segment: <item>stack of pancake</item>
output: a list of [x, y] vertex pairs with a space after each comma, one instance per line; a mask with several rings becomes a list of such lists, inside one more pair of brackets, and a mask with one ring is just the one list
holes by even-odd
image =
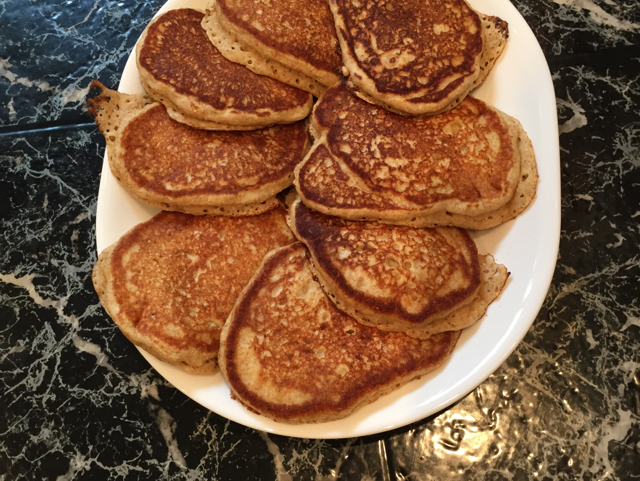
[[485, 79], [507, 42], [507, 25], [502, 20], [476, 13], [462, 0], [441, 2], [409, 1], [398, 5], [381, 0], [311, 0], [301, 5], [293, 0], [217, 0], [205, 11], [173, 9], [151, 21], [136, 47], [138, 69], [146, 94], [129, 96], [94, 83], [101, 91], [88, 104], [107, 142], [109, 165], [118, 182], [135, 198], [164, 212], [135, 227], [100, 255], [92, 279], [105, 309], [130, 340], [162, 360], [194, 373], [222, 372], [234, 398], [260, 414], [288, 424], [335, 420], [441, 365], [453, 350], [462, 329], [475, 323], [500, 294], [510, 273], [489, 254], [481, 255], [466, 229], [486, 229], [522, 214], [535, 196], [538, 174], [531, 144], [518, 121], [467, 94]]

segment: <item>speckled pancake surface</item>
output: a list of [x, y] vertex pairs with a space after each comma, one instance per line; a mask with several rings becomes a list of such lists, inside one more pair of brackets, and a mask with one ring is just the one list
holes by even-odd
[[229, 383], [234, 397], [256, 412], [285, 423], [312, 423], [339, 419], [410, 381], [438, 367], [451, 353], [459, 337], [459, 331], [442, 333], [423, 341], [398, 333], [388, 333], [362, 325], [336, 308], [313, 278], [303, 244], [296, 243], [270, 253], [242, 294], [223, 328], [219, 360], [221, 371]]
[[97, 83], [102, 90], [100, 94], [90, 100], [91, 110], [107, 141], [109, 163], [113, 174], [128, 192], [147, 204], [162, 209], [204, 214], [243, 215], [259, 213], [277, 205], [274, 196], [292, 183], [294, 166], [301, 160], [308, 149], [308, 137], [303, 122], [275, 126], [247, 132], [226, 132], [195, 129], [171, 119], [164, 106], [142, 95], [128, 95], [107, 89]]
[[429, 229], [417, 229], [374, 222], [351, 221], [313, 211], [298, 200], [290, 208], [288, 222], [296, 237], [308, 247], [312, 261], [312, 267], [324, 289], [339, 308], [359, 319], [363, 318], [383, 329], [400, 330], [433, 321], [472, 301], [480, 285], [480, 267], [476, 245], [467, 232], [461, 229], [449, 227]]
[[504, 265], [497, 263], [491, 254], [479, 255], [480, 273], [480, 285], [477, 293], [471, 301], [454, 310], [447, 315], [430, 322], [401, 327], [401, 331], [410, 336], [422, 339], [427, 338], [435, 334], [452, 330], [460, 330], [471, 326], [482, 319], [491, 303], [495, 301], [502, 293], [511, 274]]
[[[339, 81], [342, 59], [333, 19], [328, 3], [324, 0], [280, 0], [276, 1], [262, 0], [257, 3], [252, 0], [216, 0], [212, 10], [222, 28], [231, 34], [237, 41], [253, 50], [262, 57], [276, 61], [317, 81], [326, 87], [330, 86]], [[278, 72], [272, 72], [273, 78], [279, 78]]]
[[153, 20], [147, 27], [137, 45], [137, 61], [142, 83], [150, 95], [159, 101], [167, 101], [169, 105], [189, 117], [226, 124], [244, 126], [294, 122], [307, 116], [311, 108], [312, 98], [310, 94], [266, 77], [255, 74], [247, 69], [224, 58], [209, 40], [201, 24], [205, 13], [192, 9], [178, 9], [169, 11]]
[[483, 50], [490, 48], [485, 44], [483, 28], [491, 24], [486, 22], [463, 0], [454, 0], [445, 2], [430, 0], [411, 0], [400, 2], [388, 2], [384, 0], [331, 0], [330, 4], [339, 38], [344, 62], [350, 73], [350, 82], [374, 99], [395, 109], [413, 114], [434, 114], [450, 108], [461, 100], [476, 84], [477, 78], [486, 76], [481, 69], [482, 58]]
[[239, 294], [268, 251], [293, 242], [294, 238], [286, 224], [285, 209], [281, 207], [257, 216], [235, 218], [219, 216], [196, 216], [172, 212], [161, 212], [148, 221], [135, 227], [114, 244], [101, 253], [93, 271], [93, 283], [104, 308], [125, 335], [134, 343], [160, 359], [190, 372], [211, 373], [216, 371], [220, 331]]
[[[537, 179], [533, 150], [527, 137], [517, 121], [477, 99], [468, 96], [458, 108], [436, 116], [420, 117], [399, 115], [359, 99], [342, 83], [328, 89], [315, 106], [311, 121], [311, 131], [316, 141], [303, 162], [296, 167], [296, 187], [304, 203], [326, 214], [359, 220], [363, 219], [418, 226], [451, 225], [470, 228], [486, 228], [514, 217], [524, 210], [534, 196]], [[515, 198], [516, 194], [520, 200], [516, 208], [501, 216], [493, 215]], [[525, 180], [526, 192], [517, 192]]]

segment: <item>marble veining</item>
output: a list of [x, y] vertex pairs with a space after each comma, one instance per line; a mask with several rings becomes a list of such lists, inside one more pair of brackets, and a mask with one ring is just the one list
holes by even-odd
[[147, 22], [164, 2], [88, 2], [84, 0], [73, 0], [62, 2], [31, 2], [24, 0], [1, 0], [0, 5], [3, 31], [0, 52], [0, 76], [3, 80], [3, 87], [0, 91], [0, 121], [4, 125], [23, 125], [43, 122], [74, 123], [84, 108], [84, 101], [89, 83], [96, 78], [102, 79], [106, 86], [116, 87], [128, 55]]
[[637, 46], [640, 32], [640, 17], [636, 3], [632, 1], [627, 2], [582, 0], [547, 0], [535, 2], [515, 0], [514, 4], [530, 25], [535, 25], [535, 34], [548, 58], [554, 56], [586, 53], [621, 46]]
[[188, 399], [154, 371], [112, 323], [100, 305], [91, 285], [91, 271], [96, 259], [94, 223], [104, 141], [83, 110], [88, 84], [94, 78], [114, 88], [137, 37], [163, 2], [59, 0], [36, 2], [0, 0], [0, 481], [12, 480], [308, 480], [629, 480], [640, 479], [640, 85], [640, 3], [630, 0], [515, 0], [514, 4], [531, 26], [544, 51], [552, 73], [557, 100], [561, 153], [562, 197], [562, 234], [558, 262], [551, 288], [531, 330], [509, 359], [487, 380], [459, 402], [435, 416], [390, 432], [354, 439], [330, 440], [295, 439], [258, 432], [226, 420]]
[[622, 9], [617, 3], [612, 1], [604, 3], [613, 8], [614, 14], [608, 12], [596, 3], [591, 0], [552, 0], [559, 5], [565, 6], [580, 14], [588, 15], [589, 19], [599, 25], [611, 26], [620, 31], [628, 31], [632, 32], [640, 30], [640, 23], [635, 23], [629, 20], [618, 18], [617, 14], [623, 15], [626, 13], [623, 5]]

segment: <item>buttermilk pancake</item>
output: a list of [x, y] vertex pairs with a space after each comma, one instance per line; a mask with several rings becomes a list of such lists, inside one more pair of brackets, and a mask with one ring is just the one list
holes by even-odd
[[157, 17], [147, 26], [136, 47], [137, 63], [141, 81], [149, 95], [166, 106], [175, 119], [198, 128], [209, 128], [215, 130], [245, 130], [249, 127], [258, 128], [279, 123], [290, 123], [307, 117], [312, 105], [312, 96], [308, 93], [264, 76], [255, 74], [242, 66], [227, 60], [209, 40], [201, 24], [205, 13], [192, 9], [178, 9], [169, 11]]
[[127, 338], [159, 359], [193, 373], [212, 373], [216, 371], [221, 328], [232, 308], [238, 295], [266, 254], [271, 249], [291, 243], [294, 239], [286, 224], [284, 208], [280, 207], [258, 216], [235, 218], [216, 216], [199, 216], [170, 212], [161, 212], [150, 220], [133, 228], [114, 244], [101, 253], [93, 271], [93, 284], [104, 308]]
[[339, 81], [342, 61], [332, 15], [326, 0], [262, 0], [256, 3], [252, 0], [216, 0], [209, 6], [202, 24], [210, 39], [227, 59], [243, 65], [258, 74], [265, 75], [318, 96], [328, 87]]
[[449, 109], [460, 103], [469, 92], [484, 80], [505, 47], [508, 36], [507, 23], [498, 18], [478, 14], [463, 0], [440, 1], [410, 0], [399, 2], [388, 2], [384, 0], [330, 0], [330, 7], [334, 17], [344, 63], [350, 74], [349, 81], [364, 99], [410, 114], [435, 114]]
[[336, 308], [313, 278], [304, 247], [300, 242], [271, 252], [243, 291], [225, 324], [221, 336], [219, 366], [231, 389], [232, 396], [252, 410], [277, 421], [288, 423], [317, 423], [343, 418], [359, 408], [438, 367], [451, 353], [459, 337], [459, 330], [435, 335], [426, 340], [418, 340], [400, 333], [391, 333], [363, 325]]
[[295, 186], [302, 200], [307, 206], [326, 214], [356, 220], [373, 220], [416, 227], [453, 226], [474, 229], [486, 229], [514, 218], [525, 210], [535, 196], [538, 175], [532, 145], [518, 121], [472, 97], [467, 97], [456, 109], [434, 116], [423, 117], [399, 115], [360, 99], [341, 83], [328, 89], [315, 105], [310, 125], [315, 143], [303, 162], [296, 167]]
[[168, 115], [164, 106], [145, 95], [128, 95], [107, 89], [97, 82], [93, 83], [102, 90], [99, 95], [89, 100], [90, 110], [106, 139], [109, 164], [113, 175], [129, 193], [146, 204], [157, 208], [195, 214], [252, 215], [271, 209], [279, 203], [274, 196], [293, 182], [293, 170], [308, 150], [308, 136], [302, 121], [245, 132], [228, 132], [200, 130], [177, 122]]
[[504, 266], [496, 264], [491, 256], [479, 256], [476, 246], [466, 231], [454, 227], [426, 228], [421, 229], [370, 222], [358, 222], [325, 215], [311, 210], [298, 200], [290, 207], [288, 222], [296, 237], [308, 247], [313, 272], [324, 290], [337, 307], [362, 323], [384, 330], [404, 332], [412, 337], [425, 338], [439, 332], [462, 329], [471, 325], [483, 316], [488, 306], [500, 293], [508, 277], [508, 272]]

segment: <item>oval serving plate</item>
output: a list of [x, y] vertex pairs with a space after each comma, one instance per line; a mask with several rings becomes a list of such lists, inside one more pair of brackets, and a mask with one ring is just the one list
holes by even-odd
[[[484, 318], [464, 331], [449, 361], [434, 372], [410, 383], [339, 421], [306, 425], [291, 425], [279, 423], [249, 411], [231, 398], [229, 389], [221, 375], [193, 375], [162, 362], [142, 350], [142, 354], [161, 375], [186, 395], [217, 414], [243, 425], [271, 433], [304, 438], [341, 438], [368, 435], [404, 426], [440, 411], [471, 392], [499, 367], [513, 351], [528, 331], [540, 310], [552, 278], [558, 251], [560, 232], [560, 162], [555, 96], [550, 73], [542, 51], [531, 30], [509, 0], [470, 0], [470, 4], [480, 12], [501, 17], [509, 23], [509, 39], [505, 50], [487, 80], [472, 94], [519, 120], [533, 142], [540, 178], [536, 199], [524, 214], [514, 220], [489, 230], [472, 233], [481, 253], [492, 253], [497, 261], [507, 267], [511, 274], [503, 294], [489, 308]], [[135, 225], [152, 217], [157, 211], [138, 202], [119, 186], [109, 169], [105, 154], [98, 200], [96, 223], [97, 248], [99, 253]], [[122, 74], [119, 90], [126, 93], [142, 92], [133, 51]], [[206, 0], [169, 0], [158, 13], [177, 8], [189, 7], [205, 10]]]

